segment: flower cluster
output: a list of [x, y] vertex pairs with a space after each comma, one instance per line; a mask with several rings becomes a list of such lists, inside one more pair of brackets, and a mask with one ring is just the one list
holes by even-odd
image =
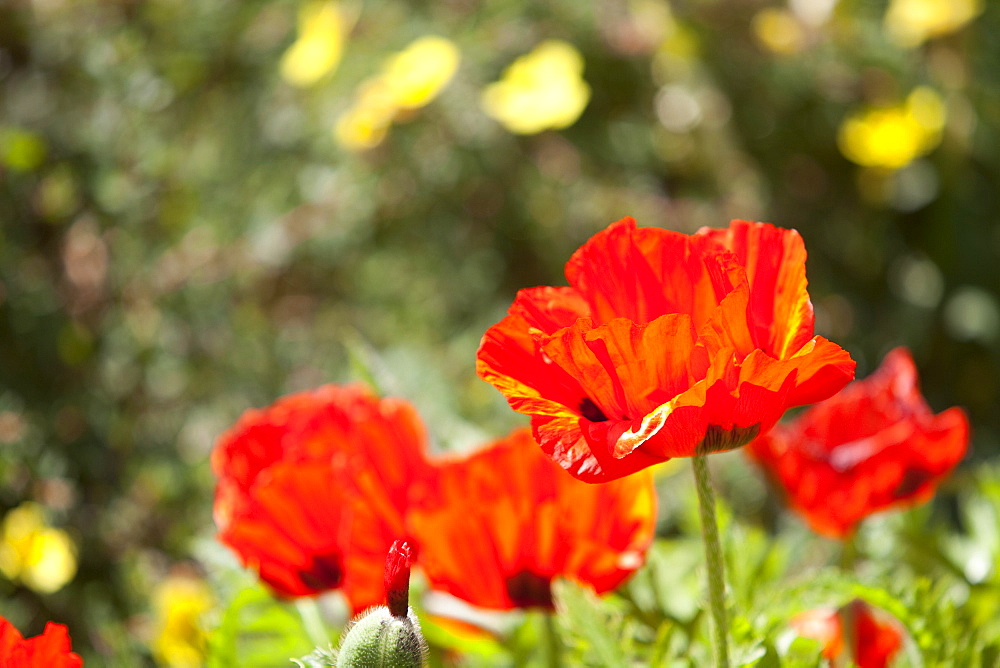
[[[211, 461], [219, 480], [214, 508], [221, 539], [280, 597], [302, 597], [339, 589], [355, 613], [382, 603], [388, 591], [388, 609], [365, 623], [375, 641], [360, 643], [358, 653], [395, 642], [387, 628], [409, 629], [406, 589], [411, 564], [420, 568], [430, 588], [487, 609], [554, 608], [552, 580], [569, 577], [601, 593], [613, 590], [641, 566], [654, 535], [657, 502], [649, 466], [674, 458], [702, 456], [743, 446], [817, 533], [847, 539], [866, 516], [889, 507], [924, 502], [966, 453], [969, 425], [961, 408], [934, 415], [919, 392], [915, 364], [906, 349], [893, 350], [871, 378], [853, 382], [855, 363], [844, 349], [814, 333], [813, 309], [807, 289], [804, 242], [797, 232], [745, 220], [687, 235], [656, 228], [640, 228], [628, 217], [597, 233], [566, 264], [567, 287], [535, 287], [519, 292], [506, 317], [484, 333], [478, 353], [478, 374], [501, 391], [513, 409], [530, 416], [530, 425], [464, 456], [429, 456], [424, 427], [412, 406], [401, 399], [381, 399], [361, 385], [330, 385], [285, 397], [264, 410], [250, 410], [219, 439]], [[833, 611], [813, 611], [790, 621], [799, 634], [819, 639], [831, 664], [852, 659], [865, 668], [887, 665], [904, 639], [894, 621], [881, 621], [863, 601]], [[776, 424], [789, 407], [815, 403], [792, 423]], [[724, 634], [717, 656], [726, 663]], [[725, 618], [713, 610], [716, 626]]]
[[597, 592], [610, 591], [642, 564], [655, 527], [655, 499], [650, 476], [641, 475], [611, 485], [591, 486], [571, 479], [544, 456], [524, 429], [466, 458], [427, 459], [425, 430], [411, 405], [397, 399], [379, 399], [362, 386], [329, 386], [283, 398], [265, 410], [247, 412], [219, 441], [212, 460], [218, 483], [215, 511], [221, 539], [281, 597], [300, 597], [339, 588], [355, 612], [381, 603], [383, 595], [383, 561], [394, 539], [409, 536], [430, 585], [480, 607], [499, 609], [540, 606], [551, 608], [550, 581], [556, 577], [573, 578], [592, 585]]

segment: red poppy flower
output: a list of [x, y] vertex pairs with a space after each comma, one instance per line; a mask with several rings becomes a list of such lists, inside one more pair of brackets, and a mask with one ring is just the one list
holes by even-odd
[[[803, 613], [792, 620], [791, 625], [800, 636], [816, 639], [823, 645], [823, 655], [831, 666], [845, 665], [849, 660], [860, 668], [886, 668], [902, 648], [903, 632], [898, 622], [860, 600], [855, 600], [838, 610], [820, 609]], [[851, 646], [846, 648], [845, 635]], [[851, 630], [845, 634], [845, 629]]]
[[832, 395], [853, 377], [854, 363], [843, 349], [813, 333], [813, 311], [806, 288], [804, 243], [796, 231], [736, 220], [725, 230], [703, 230], [692, 236], [657, 228], [639, 228], [627, 217], [592, 238], [572, 256], [565, 268], [570, 287], [541, 287], [520, 291], [505, 318], [485, 333], [478, 354], [478, 374], [498, 388], [515, 410], [530, 415], [534, 436], [546, 454], [576, 477], [589, 482], [612, 480], [666, 459], [736, 448], [769, 429], [788, 407], [817, 401]]
[[26, 639], [21, 634], [12, 624], [0, 616], [0, 668], [80, 668], [83, 664], [82, 658], [71, 651], [71, 642], [67, 629], [64, 625], [48, 622], [42, 635]]
[[551, 581], [558, 576], [586, 583], [599, 593], [614, 589], [641, 565], [654, 534], [656, 514], [655, 492], [649, 472], [601, 485], [588, 485], [570, 477], [541, 452], [525, 428], [465, 458], [442, 462], [414, 497], [410, 515], [410, 529], [419, 546], [419, 562], [431, 586], [482, 608], [505, 609], [533, 607], [552, 608]]
[[896, 505], [914, 505], [929, 500], [939, 482], [961, 461], [968, 444], [968, 421], [961, 408], [951, 408], [935, 416], [920, 394], [916, 370], [908, 350], [899, 347], [888, 354], [879, 369], [865, 380], [855, 381], [834, 397], [807, 410], [789, 425], [779, 425], [747, 447], [749, 453], [784, 490], [792, 508], [802, 515], [815, 531], [835, 538], [852, 534], [857, 524], [870, 514]]
[[219, 439], [211, 460], [218, 479], [214, 512], [221, 539], [279, 595], [289, 597], [312, 595], [340, 587], [355, 611], [383, 601], [383, 560], [393, 540], [404, 534], [404, 517], [411, 483], [430, 471], [423, 452], [426, 436], [420, 419], [408, 403], [391, 399], [380, 400], [361, 386], [327, 386], [283, 398], [267, 409], [249, 411]]

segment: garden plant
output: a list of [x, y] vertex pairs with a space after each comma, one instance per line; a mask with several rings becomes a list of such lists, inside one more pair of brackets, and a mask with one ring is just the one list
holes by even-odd
[[363, 666], [967, 667], [1000, 666], [1000, 158], [1000, 5], [983, 0], [697, 0], [367, 2], [362, 0], [16, 0], [0, 4], [0, 668]]

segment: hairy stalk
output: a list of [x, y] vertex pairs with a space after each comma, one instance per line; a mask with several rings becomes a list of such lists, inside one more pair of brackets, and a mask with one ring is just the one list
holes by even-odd
[[840, 563], [841, 570], [847, 573], [854, 572], [858, 554], [856, 539], [856, 534], [853, 532], [842, 540], [841, 546]]
[[296, 600], [295, 605], [309, 640], [318, 648], [324, 648], [330, 646], [330, 638], [327, 632], [316, 600], [312, 598], [303, 597]]
[[562, 653], [562, 644], [558, 629], [556, 628], [555, 613], [543, 612], [544, 636], [548, 658], [547, 666], [550, 668], [563, 668]]
[[703, 540], [705, 547], [707, 565], [709, 600], [713, 623], [714, 654], [717, 668], [729, 668], [728, 647], [728, 628], [725, 604], [725, 576], [723, 558], [716, 519], [715, 500], [708, 469], [706, 455], [693, 456], [692, 461], [699, 503]]

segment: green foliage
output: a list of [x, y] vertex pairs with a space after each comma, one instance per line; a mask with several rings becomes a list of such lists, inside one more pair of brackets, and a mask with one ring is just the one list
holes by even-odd
[[[212, 666], [278, 665], [314, 647], [296, 610], [228, 577], [227, 568], [191, 548], [213, 529], [210, 447], [241, 412], [307, 386], [360, 379], [417, 402], [437, 449], [467, 448], [520, 424], [498, 393], [475, 377], [474, 351], [485, 328], [500, 318], [517, 288], [561, 284], [563, 263], [585, 238], [622, 215], [688, 232], [735, 217], [765, 219], [800, 230], [807, 243], [817, 330], [852, 351], [863, 376], [893, 344], [913, 347], [931, 406], [966, 405], [973, 421], [974, 457], [940, 504], [863, 527], [856, 572], [838, 571], [839, 545], [812, 537], [759, 491], [745, 496], [738, 476], [727, 481], [724, 530], [736, 658], [751, 665], [815, 665], [815, 644], [788, 636], [788, 620], [800, 611], [861, 597], [895, 615], [912, 633], [906, 660], [914, 666], [995, 664], [1000, 623], [1000, 473], [988, 462], [1000, 448], [996, 184], [1000, 161], [1000, 4], [991, 1], [970, 25], [912, 47], [894, 43], [883, 26], [888, 1], [842, 1], [818, 24], [791, 10], [824, 3], [750, 2], [410, 2], [350, 3], [354, 21], [339, 69], [311, 89], [293, 87], [279, 76], [281, 56], [296, 37], [297, 0], [58, 1], [0, 4], [0, 515], [27, 500], [40, 501], [77, 542], [80, 569], [72, 584], [47, 596], [0, 580], [5, 609], [32, 636], [50, 619], [66, 623], [88, 665], [149, 664], [158, 623], [152, 592], [177, 566], [207, 575], [220, 599], [209, 659]], [[686, 482], [663, 488], [661, 534], [644, 567], [617, 595], [600, 599], [562, 583], [555, 626], [573, 659], [598, 663], [613, 656], [638, 665], [707, 665], [707, 630], [696, 511]], [[515, 58], [549, 37], [570, 41], [582, 52], [593, 99], [574, 126], [531, 136], [513, 136], [481, 112], [479, 93]], [[332, 125], [386, 58], [422, 34], [447, 35], [463, 53], [457, 76], [430, 105], [397, 120], [380, 146], [355, 154], [333, 142]], [[849, 162], [838, 149], [838, 127], [855, 110], [899, 102], [918, 84], [937, 90], [948, 111], [940, 147], [897, 171], [865, 170]], [[545, 620], [532, 612], [490, 636], [459, 635], [427, 619], [432, 664], [461, 655], [469, 665], [538, 665], [547, 645]], [[767, 47], [755, 29], [763, 9], [785, 10], [805, 40], [791, 56]]]
[[313, 647], [313, 643], [294, 607], [279, 602], [260, 585], [239, 590], [233, 597], [222, 614], [218, 626], [213, 630], [207, 664], [211, 668], [224, 668], [235, 666], [267, 668], [282, 664], [288, 661], [290, 657], [301, 655]]
[[317, 648], [315, 651], [306, 656], [291, 661], [301, 668], [328, 668], [336, 666], [337, 657], [332, 648], [326, 649]]

